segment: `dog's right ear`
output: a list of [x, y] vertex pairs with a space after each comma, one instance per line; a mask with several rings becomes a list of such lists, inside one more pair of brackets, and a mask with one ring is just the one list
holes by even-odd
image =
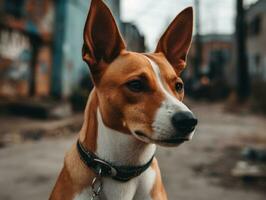
[[97, 69], [99, 62], [104, 61], [102, 62], [110, 63], [118, 56], [123, 49], [125, 49], [125, 45], [123, 40], [120, 34], [117, 26], [109, 8], [106, 6], [102, 0], [92, 0], [89, 13], [86, 22], [83, 35], [84, 41], [82, 52], [83, 59], [89, 66], [92, 74], [97, 72], [102, 69]]
[[161, 38], [158, 43], [158, 45], [156, 49], [156, 52], [160, 52], [164, 54], [169, 62], [170, 62], [177, 74], [179, 75], [186, 65], [187, 55], [190, 48], [192, 38], [193, 28], [193, 11], [192, 7], [188, 7], [179, 14], [170, 25]]

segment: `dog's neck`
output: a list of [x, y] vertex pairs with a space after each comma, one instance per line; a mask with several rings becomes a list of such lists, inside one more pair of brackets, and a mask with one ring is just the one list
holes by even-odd
[[[105, 125], [98, 107], [96, 91], [93, 90], [86, 107], [85, 114], [85, 118], [83, 126], [81, 132], [81, 140], [87, 148], [91, 151], [95, 152], [98, 157], [116, 165], [136, 166], [145, 164], [151, 159], [155, 152], [156, 148], [156, 144], [148, 144], [138, 140], [134, 136], [117, 131], [110, 128]], [[91, 119], [92, 116], [95, 119]]]
[[116, 165], [142, 165], [147, 163], [151, 159], [155, 152], [155, 144], [147, 144], [140, 141], [136, 139], [131, 135], [125, 134], [109, 128], [105, 126], [102, 120], [100, 112], [99, 113], [99, 109], [97, 113], [98, 126], [97, 147], [96, 154], [101, 158]]

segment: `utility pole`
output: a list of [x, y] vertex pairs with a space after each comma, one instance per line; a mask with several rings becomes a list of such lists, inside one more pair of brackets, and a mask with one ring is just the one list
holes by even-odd
[[30, 65], [30, 69], [31, 67], [29, 86], [30, 84], [29, 91], [29, 95], [32, 97], [34, 97], [36, 90], [36, 70], [37, 58], [41, 41], [40, 37], [34, 34], [29, 34], [30, 42], [31, 40], [32, 50], [32, 59]]
[[194, 40], [195, 46], [195, 51], [194, 68], [194, 79], [196, 82], [199, 78], [200, 74], [200, 69], [202, 61], [202, 47], [200, 31], [200, 7], [199, 0], [195, 0], [195, 4], [196, 16], [195, 22], [196, 27]]
[[246, 42], [246, 30], [245, 15], [245, 11], [243, 5], [243, 0], [237, 0], [237, 8], [236, 29], [236, 39], [237, 63], [236, 61], [237, 67], [237, 91], [238, 101], [243, 102], [249, 97], [251, 91], [250, 84], [248, 69], [247, 57]]
[[55, 4], [55, 17], [54, 36], [53, 41], [54, 39], [53, 50], [54, 51], [53, 60], [51, 86], [51, 95], [56, 98], [62, 98], [63, 92], [63, 78], [62, 80], [63, 72], [63, 52], [64, 34], [63, 34], [65, 30], [66, 17], [67, 1], [63, 0], [57, 0]]

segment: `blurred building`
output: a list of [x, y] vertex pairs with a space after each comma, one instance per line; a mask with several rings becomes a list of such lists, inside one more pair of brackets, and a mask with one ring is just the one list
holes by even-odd
[[[232, 61], [233, 47], [234, 49], [233, 35], [217, 34], [209, 34], [200, 36], [201, 52], [196, 51], [196, 45], [193, 41], [191, 48], [188, 58], [188, 68], [183, 72], [183, 77], [186, 83], [186, 90], [188, 94], [197, 98], [207, 98], [218, 99], [224, 97], [227, 93], [227, 79], [232, 78], [227, 72], [230, 67]], [[199, 77], [195, 78], [194, 68], [197, 57], [196, 53], [200, 53], [200, 59], [201, 63], [198, 71]]]
[[[201, 54], [201, 61], [200, 70], [199, 70], [201, 75], [206, 75], [211, 79], [215, 79], [216, 77], [220, 77], [224, 75], [225, 69], [229, 64], [231, 62], [234, 42], [233, 44], [233, 36], [231, 35], [219, 34], [210, 34], [206, 35], [202, 35], [200, 38], [201, 46], [202, 49]], [[196, 55], [195, 43], [192, 43], [192, 44], [188, 59], [188, 65], [193, 66]], [[192, 77], [193, 74], [193, 68], [191, 67], [187, 70], [190, 71]]]
[[[0, 97], [25, 97], [34, 96], [43, 97], [56, 96], [69, 97], [78, 85], [83, 76], [88, 75], [88, 68], [81, 58], [81, 50], [83, 42], [83, 37], [82, 37], [84, 25], [88, 11], [90, 0], [0, 0]], [[144, 39], [134, 25], [122, 23], [120, 20], [120, 10], [119, 0], [106, 0], [114, 15], [123, 35], [129, 43], [129, 48], [138, 51], [144, 51]]]
[[81, 59], [82, 33], [85, 19], [88, 11], [89, 1], [79, 0], [7, 0], [2, 0], [0, 3], [0, 77], [0, 96], [49, 96], [52, 94], [57, 96], [70, 94], [72, 86], [77, 82], [81, 68], [85, 66]]
[[259, 0], [259, 1], [252, 5], [247, 11], [248, 36], [247, 39], [248, 56], [249, 60], [249, 66], [251, 78], [254, 80], [261, 80], [266, 81], [266, 1], [264, 0]]

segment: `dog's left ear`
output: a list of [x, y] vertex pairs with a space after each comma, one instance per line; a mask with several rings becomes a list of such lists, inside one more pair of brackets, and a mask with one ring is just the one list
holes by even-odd
[[84, 30], [83, 39], [84, 37], [84, 43], [82, 51], [83, 56], [83, 60], [87, 62], [92, 72], [99, 71], [97, 64], [101, 61], [103, 61], [107, 63], [111, 63], [120, 53], [125, 48], [125, 44], [121, 36], [117, 26], [111, 12], [102, 0], [91, 0], [91, 4], [89, 13], [86, 22]]
[[187, 55], [191, 44], [193, 29], [193, 9], [192, 7], [188, 7], [179, 14], [170, 25], [159, 41], [155, 52], [159, 52], [163, 53], [166, 57], [167, 59], [174, 68], [177, 74], [180, 74], [183, 69], [185, 68]]

